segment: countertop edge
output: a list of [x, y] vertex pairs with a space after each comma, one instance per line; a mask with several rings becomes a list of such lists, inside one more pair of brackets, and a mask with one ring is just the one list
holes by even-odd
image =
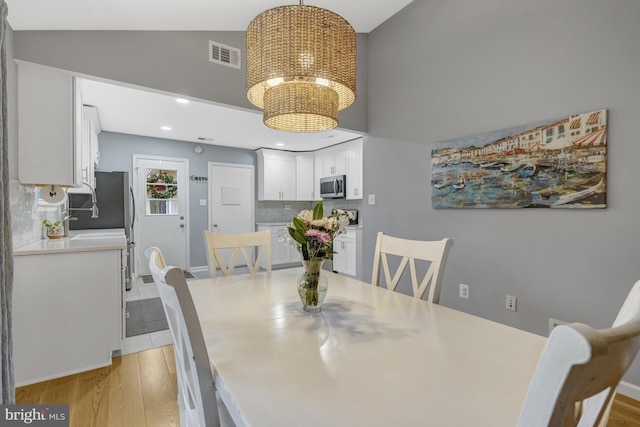
[[60, 253], [68, 253], [98, 251], [123, 250], [127, 248], [126, 237], [121, 237], [71, 240], [70, 238], [54, 239], [43, 239], [15, 249], [13, 251], [14, 256], [37, 255]]

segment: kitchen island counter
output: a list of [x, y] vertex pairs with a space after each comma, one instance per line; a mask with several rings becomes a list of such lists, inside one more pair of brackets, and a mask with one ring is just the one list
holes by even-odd
[[16, 385], [21, 386], [86, 371], [111, 364], [112, 352], [121, 349], [124, 336], [125, 274], [127, 244], [125, 236], [98, 234], [88, 232], [78, 237], [41, 240], [14, 250], [13, 335]]

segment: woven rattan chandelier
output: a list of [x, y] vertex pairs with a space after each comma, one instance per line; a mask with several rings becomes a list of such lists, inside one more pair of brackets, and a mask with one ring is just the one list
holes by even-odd
[[338, 123], [338, 112], [352, 104], [355, 99], [356, 79], [356, 34], [351, 25], [336, 13], [317, 7], [304, 5], [302, 0], [299, 5], [287, 5], [266, 10], [253, 19], [247, 30], [247, 94], [249, 101], [263, 110], [263, 121], [268, 127], [278, 130], [293, 132], [319, 132], [334, 128]]

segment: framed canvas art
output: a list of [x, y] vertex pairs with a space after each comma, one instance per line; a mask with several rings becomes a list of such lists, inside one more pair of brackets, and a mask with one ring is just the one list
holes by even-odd
[[437, 208], [606, 208], [607, 138], [607, 109], [602, 109], [571, 116], [433, 144], [431, 155], [431, 175], [432, 207]]

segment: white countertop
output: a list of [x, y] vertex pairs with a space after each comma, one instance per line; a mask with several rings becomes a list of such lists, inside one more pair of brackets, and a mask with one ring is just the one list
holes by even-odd
[[116, 233], [92, 232], [92, 230], [84, 230], [84, 233], [77, 233], [73, 236], [59, 239], [43, 239], [15, 249], [14, 256], [74, 252], [115, 250], [127, 249], [127, 241], [123, 230], [122, 234]]

